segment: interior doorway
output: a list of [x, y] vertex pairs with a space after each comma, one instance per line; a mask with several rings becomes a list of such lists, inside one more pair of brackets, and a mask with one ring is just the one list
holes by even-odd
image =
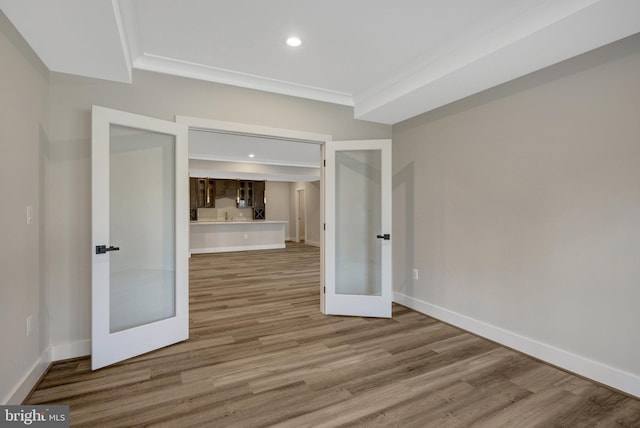
[[[176, 116], [176, 122], [184, 124], [190, 129], [210, 132], [269, 139], [276, 141], [262, 146], [271, 148], [278, 140], [310, 144], [320, 149], [322, 163], [319, 169], [320, 183], [320, 216], [318, 224], [323, 232], [319, 233], [320, 249], [320, 311], [326, 314], [390, 317], [392, 300], [390, 231], [391, 227], [391, 140], [369, 140], [335, 141], [328, 135], [246, 124], [180, 116]], [[346, 284], [344, 280], [336, 281], [338, 267], [349, 275], [348, 280], [363, 280], [360, 275], [352, 275], [354, 268], [363, 269], [361, 260], [352, 260], [344, 255], [361, 254], [350, 250], [354, 243], [375, 249], [374, 254], [381, 257], [366, 258], [364, 269], [375, 268], [375, 278], [379, 278], [380, 287], [362, 294], [354, 295], [350, 289], [337, 288], [336, 284]], [[372, 204], [370, 208], [361, 203], [357, 208], [362, 215], [352, 216], [352, 190], [343, 189], [345, 179], [358, 185], [363, 184], [356, 192]], [[374, 227], [356, 241], [338, 239], [344, 234], [338, 230], [336, 222], [340, 222], [340, 227], [345, 230], [356, 229], [354, 223], [363, 223]], [[308, 222], [305, 221], [304, 239], [308, 239]], [[299, 192], [295, 192], [296, 199], [303, 200], [307, 206], [305, 195], [301, 198]], [[293, 207], [300, 215], [300, 201]], [[297, 226], [295, 230], [299, 241], [301, 228]], [[373, 198], [363, 197], [372, 193]], [[306, 218], [307, 210], [303, 209]]]
[[305, 192], [304, 188], [297, 188], [296, 191], [296, 199], [295, 203], [296, 211], [296, 233], [295, 242], [300, 243], [305, 241], [307, 236], [306, 229], [306, 205]]
[[[324, 160], [326, 143], [332, 141], [332, 135], [280, 128], [275, 128], [243, 123], [223, 121], [176, 115], [175, 121], [187, 126], [189, 130], [197, 130], [241, 136], [260, 138], [265, 138], [272, 141], [267, 145], [270, 149], [279, 141], [284, 141], [311, 144], [318, 148], [319, 160]], [[321, 297], [320, 302], [321, 310], [324, 314], [324, 289], [322, 285], [325, 281], [325, 233], [319, 233], [320, 259], [320, 282], [319, 286]], [[324, 225], [325, 209], [325, 168], [319, 165], [320, 188], [319, 213], [319, 226]], [[308, 224], [305, 220], [305, 239], [307, 239]], [[300, 181], [297, 177], [293, 181]]]

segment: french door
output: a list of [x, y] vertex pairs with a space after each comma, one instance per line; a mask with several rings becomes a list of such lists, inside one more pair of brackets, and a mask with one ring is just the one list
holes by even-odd
[[326, 230], [325, 235], [324, 312], [328, 314], [379, 317], [391, 317], [392, 302], [391, 263], [391, 140], [367, 140], [363, 141], [338, 141], [325, 143], [325, 216]]
[[95, 106], [92, 112], [92, 369], [97, 369], [134, 356], [187, 339], [188, 331], [188, 165], [187, 130], [185, 125]]

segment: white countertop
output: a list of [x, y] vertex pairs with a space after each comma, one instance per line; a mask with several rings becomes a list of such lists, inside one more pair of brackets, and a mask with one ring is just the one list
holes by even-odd
[[232, 225], [243, 224], [241, 225], [248, 224], [287, 224], [289, 221], [278, 221], [256, 220], [242, 220], [238, 221], [234, 220], [227, 221], [221, 220], [223, 221], [191, 221], [189, 225]]

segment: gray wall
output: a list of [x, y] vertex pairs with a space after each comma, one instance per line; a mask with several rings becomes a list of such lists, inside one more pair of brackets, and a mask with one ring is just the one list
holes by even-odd
[[[45, 185], [44, 174], [47, 157], [47, 136], [49, 127], [48, 108], [48, 71], [0, 11], [0, 141], [2, 148], [0, 159], [0, 269], [0, 362], [0, 403], [8, 402], [24, 379], [34, 368], [48, 364], [48, 321], [44, 270], [45, 256], [43, 249], [45, 211], [44, 191]], [[26, 206], [33, 206], [33, 224], [26, 225]], [[26, 318], [32, 316], [32, 333], [27, 337]]]
[[147, 72], [135, 71], [133, 85], [116, 83], [55, 73], [50, 74], [51, 130], [50, 160], [47, 178], [51, 191], [50, 196], [52, 201], [48, 215], [47, 252], [50, 257], [46, 274], [49, 279], [52, 298], [51, 313], [51, 336], [54, 360], [87, 353], [90, 337], [90, 108], [94, 104], [173, 121], [174, 115], [183, 115], [329, 134], [335, 139], [390, 138], [391, 126], [354, 120], [352, 108], [268, 93]]
[[[393, 126], [394, 284], [396, 294], [413, 305], [481, 330], [493, 331], [532, 347], [573, 363], [581, 361], [609, 373], [635, 376], [635, 392], [640, 394], [640, 341], [636, 330], [640, 321], [640, 45], [637, 35]], [[419, 280], [412, 280], [412, 268], [419, 269]]]

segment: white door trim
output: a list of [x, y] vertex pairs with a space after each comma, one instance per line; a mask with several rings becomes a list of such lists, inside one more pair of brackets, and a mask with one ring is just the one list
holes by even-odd
[[254, 136], [258, 136], [276, 138], [280, 138], [310, 143], [323, 144], [328, 141], [332, 141], [332, 136], [327, 134], [314, 133], [283, 128], [268, 127], [257, 125], [235, 122], [206, 119], [186, 116], [176, 115], [175, 122], [184, 124], [190, 129], [198, 129], [212, 131], [222, 131], [241, 135], [244, 134]]

